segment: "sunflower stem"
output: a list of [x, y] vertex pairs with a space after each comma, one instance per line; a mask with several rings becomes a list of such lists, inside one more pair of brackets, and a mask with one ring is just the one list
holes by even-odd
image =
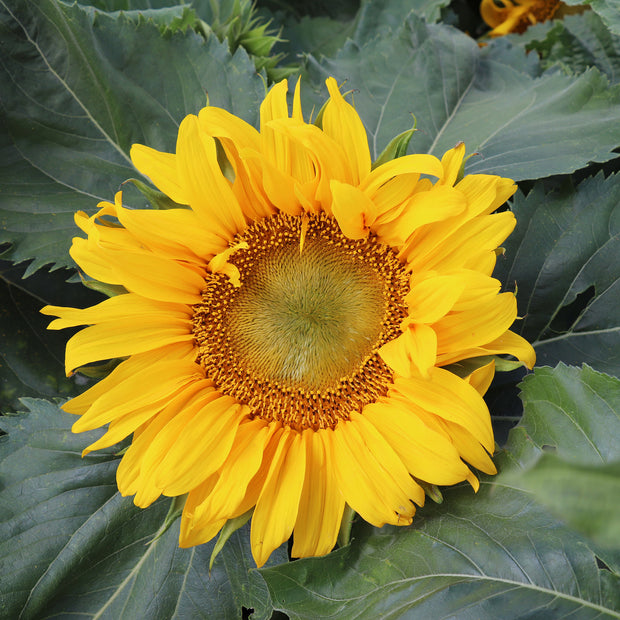
[[349, 544], [352, 525], [353, 520], [356, 513], [348, 504], [345, 504], [344, 512], [343, 515], [337, 540], [338, 547], [343, 547]]

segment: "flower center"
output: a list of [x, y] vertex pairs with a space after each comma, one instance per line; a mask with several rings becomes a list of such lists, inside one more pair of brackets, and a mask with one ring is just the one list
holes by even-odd
[[229, 260], [239, 270], [241, 286], [237, 287], [222, 273], [208, 274], [202, 302], [194, 307], [193, 324], [199, 362], [221, 391], [250, 406], [255, 416], [278, 421], [298, 429], [331, 427], [387, 392], [392, 374], [375, 351], [400, 333], [399, 325], [406, 314], [405, 296], [408, 291], [408, 275], [393, 251], [373, 238], [352, 241], [343, 235], [334, 219], [324, 214], [296, 217], [279, 214], [257, 221], [233, 241], [233, 246], [243, 241], [245, 249], [238, 249]]
[[532, 24], [546, 21], [552, 18], [559, 8], [560, 6], [560, 0], [537, 0], [531, 7], [528, 13], [519, 20], [513, 29], [514, 32], [518, 33], [522, 33]]

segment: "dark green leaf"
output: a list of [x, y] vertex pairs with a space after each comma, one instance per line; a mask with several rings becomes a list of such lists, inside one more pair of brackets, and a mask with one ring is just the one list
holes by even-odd
[[38, 313], [45, 304], [73, 304], [80, 306], [97, 303], [100, 297], [77, 284], [68, 284], [66, 280], [72, 272], [61, 270], [51, 273], [43, 271], [22, 280], [25, 266], [15, 266], [5, 261], [0, 261], [0, 338], [2, 344], [0, 352], [0, 412], [10, 411], [19, 405], [18, 398], [24, 396], [49, 397], [75, 395], [85, 381], [84, 377], [75, 376], [70, 379], [66, 378], [64, 366], [64, 351], [68, 333], [50, 332], [46, 328], [51, 319]]
[[521, 424], [527, 431], [529, 439], [541, 450], [546, 446], [551, 446], [559, 457], [567, 461], [583, 465], [596, 465], [614, 463], [620, 459], [620, 380], [587, 368], [579, 369], [560, 364], [557, 368], [538, 368], [534, 374], [527, 377], [521, 385], [525, 413]]
[[578, 77], [555, 74], [535, 78], [519, 69], [515, 69], [481, 50], [472, 39], [446, 26], [425, 24], [411, 15], [394, 36], [372, 40], [364, 45], [351, 42], [334, 58], [318, 61], [309, 57], [307, 68], [312, 80], [313, 92], [306, 91], [306, 98], [316, 105], [325, 77], [332, 75], [355, 90], [355, 104], [368, 131], [373, 157], [377, 156], [393, 137], [409, 128], [412, 113], [417, 120], [418, 131], [411, 143], [411, 150], [441, 155], [460, 141], [466, 143], [469, 152], [477, 151], [483, 156], [470, 159], [466, 168], [467, 173], [491, 172], [518, 180], [571, 172], [593, 161], [603, 162], [615, 157], [613, 149], [620, 145], [620, 90], [608, 88], [607, 79], [594, 69]]
[[[147, 509], [137, 509], [129, 498], [122, 498], [116, 490], [115, 475], [118, 448], [109, 448], [80, 458], [80, 451], [100, 435], [100, 431], [74, 435], [68, 430], [75, 418], [47, 401], [25, 399], [29, 413], [0, 418], [0, 426], [9, 436], [0, 439], [0, 474], [3, 486], [0, 504], [0, 563], [3, 585], [0, 595], [0, 617], [38, 619], [55, 617], [152, 618], [217, 618], [236, 620], [241, 617], [242, 606], [255, 609], [255, 618], [269, 618], [272, 610], [267, 590], [251, 558], [247, 528], [233, 534], [219, 556], [210, 574], [208, 568], [213, 542], [191, 549], [178, 548], [179, 521], [168, 529], [165, 520], [170, 500], [160, 500]], [[286, 549], [274, 552], [271, 563], [286, 560]]]
[[213, 105], [222, 106], [252, 123], [256, 121], [259, 104], [264, 95], [264, 84], [246, 53], [240, 50], [232, 57], [215, 36], [205, 40], [191, 31], [163, 36], [155, 24], [143, 21], [135, 22], [123, 15], [115, 17], [52, 0], [18, 0], [10, 3], [0, 0], [0, 100], [6, 116], [6, 130], [0, 147], [7, 163], [0, 172], [0, 223], [0, 242], [11, 242], [10, 258], [16, 261], [34, 259], [29, 268], [31, 272], [45, 264], [71, 265], [68, 254], [69, 238], [76, 232], [72, 214], [79, 208], [92, 212], [99, 200], [110, 200], [125, 179], [137, 176], [128, 155], [131, 144], [142, 143], [161, 150], [174, 151], [178, 124], [187, 113], [195, 113], [209, 101]]
[[584, 181], [575, 189], [570, 185], [547, 194], [543, 184], [538, 182], [526, 197], [519, 193], [514, 197], [513, 210], [517, 218], [517, 228], [504, 244], [506, 248], [505, 256], [498, 261], [497, 277], [512, 289], [516, 282], [519, 313], [523, 318], [512, 328], [532, 342], [536, 350], [539, 364], [556, 364], [559, 360], [576, 366], [584, 362], [602, 371], [618, 375], [620, 370], [620, 260], [620, 174], [612, 175], [607, 178], [600, 174]]
[[507, 37], [516, 45], [525, 46], [541, 55], [543, 68], [547, 68], [558, 65], [565, 70], [574, 73], [581, 73], [592, 67], [597, 67], [609, 79], [611, 84], [620, 83], [620, 36], [609, 31], [599, 16], [590, 10], [582, 14], [566, 16], [563, 20], [541, 23], [529, 28], [523, 35], [511, 35]]
[[560, 519], [601, 545], [620, 549], [620, 461], [606, 465], [587, 466], [568, 463], [552, 455], [548, 454], [543, 456], [537, 465], [526, 473], [515, 483], [533, 494], [538, 502], [545, 506]]
[[[590, 417], [578, 444], [591, 444], [604, 453], [618, 431], [618, 393], [614, 397], [613, 414], [607, 411], [598, 416], [591, 415], [598, 402], [609, 396], [609, 379], [587, 369], [581, 371], [564, 367], [555, 370], [539, 369], [526, 381], [525, 417], [522, 425], [512, 432], [509, 450], [496, 458], [500, 472], [495, 478], [484, 478], [478, 496], [465, 486], [443, 490], [444, 502], [440, 506], [430, 503], [418, 512], [411, 527], [378, 529], [357, 524], [351, 545], [323, 558], [299, 560], [289, 565], [261, 570], [276, 606], [294, 618], [441, 618], [450, 617], [483, 620], [528, 618], [561, 619], [620, 618], [620, 574], [597, 567], [597, 557], [584, 538], [552, 516], [527, 493], [512, 482], [516, 473], [532, 466], [542, 456], [540, 445], [555, 445], [557, 426], [575, 424], [575, 413], [583, 404], [579, 390], [592, 396], [592, 389], [604, 389], [600, 399], [586, 400], [587, 409], [581, 418]], [[562, 404], [556, 412], [551, 405], [539, 410], [530, 395], [548, 391], [555, 397], [558, 390], [563, 392]], [[609, 551], [601, 558], [609, 566], [617, 566], [620, 553]], [[565, 448], [575, 444], [573, 436], [558, 441]]]

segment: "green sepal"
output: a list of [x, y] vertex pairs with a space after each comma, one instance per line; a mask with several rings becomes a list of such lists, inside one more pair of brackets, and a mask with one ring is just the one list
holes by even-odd
[[526, 366], [523, 362], [516, 360], [510, 360], [498, 355], [487, 355], [464, 360], [442, 367], [445, 369], [462, 378], [469, 376], [473, 372], [493, 361], [495, 362], [495, 368], [497, 372], [508, 372]]
[[182, 514], [187, 496], [187, 494], [173, 497], [167, 514], [162, 525], [148, 544], [151, 544], [158, 540]]
[[[313, 123], [316, 126], [322, 129], [322, 121], [325, 109], [329, 102], [330, 102], [331, 98], [328, 98], [324, 103], [321, 108], [316, 118]], [[352, 93], [353, 93], [353, 90], [350, 90], [342, 94], [343, 98]]]
[[338, 535], [337, 542], [338, 547], [343, 547], [349, 544], [352, 525], [356, 512], [346, 503], [344, 510]]
[[[464, 157], [455, 181], [455, 184], [459, 182], [463, 179], [465, 175], [464, 170], [466, 164], [471, 157], [481, 155], [477, 151], [472, 153]], [[459, 146], [463, 142], [459, 142], [456, 146]], [[504, 248], [497, 248], [502, 250]]]
[[114, 359], [101, 364], [96, 364], [75, 368], [74, 373], [78, 373], [92, 379], [99, 379], [109, 375], [119, 363], [120, 359]]
[[320, 129], [322, 129], [322, 121], [325, 109], [330, 100], [331, 99], [327, 99], [323, 104], [318, 113], [313, 123], [316, 126]]
[[226, 179], [232, 183], [234, 183], [236, 176], [234, 169], [227, 156], [225, 152], [224, 148], [219, 139], [215, 138], [216, 150], [216, 155], [218, 164], [223, 175]]
[[435, 485], [420, 480], [416, 478], [415, 480], [417, 484], [421, 486], [427, 496], [435, 503], [440, 504], [443, 502], [443, 496], [439, 488]]
[[118, 295], [127, 293], [127, 290], [123, 286], [119, 285], [115, 285], [104, 283], [98, 281], [92, 280], [83, 280], [83, 284], [88, 288], [95, 290], [102, 293], [108, 297], [112, 297]]
[[372, 166], [373, 169], [392, 160], [406, 155], [407, 150], [411, 139], [416, 130], [417, 121], [414, 116], [414, 124], [412, 128], [400, 134], [392, 139], [375, 161]]
[[138, 179], [131, 178], [126, 180], [123, 184], [131, 182], [147, 199], [153, 208], [157, 210], [162, 210], [176, 208], [188, 208], [187, 205], [178, 204], [165, 194], [157, 190], [150, 187]]
[[228, 520], [222, 528], [217, 541], [214, 546], [210, 559], [209, 566], [209, 572], [211, 572], [214, 562], [219, 552], [223, 549], [225, 544], [233, 533], [245, 525], [252, 515], [254, 511], [254, 507], [238, 517]]

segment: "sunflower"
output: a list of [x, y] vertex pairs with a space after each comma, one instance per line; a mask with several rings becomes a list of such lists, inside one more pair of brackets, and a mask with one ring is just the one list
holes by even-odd
[[[509, 330], [517, 314], [515, 295], [500, 292], [500, 282], [491, 277], [499, 246], [516, 224], [511, 212], [493, 213], [516, 191], [512, 180], [489, 175], [460, 176], [466, 148], [461, 143], [439, 159], [428, 154], [406, 155], [373, 167], [366, 132], [356, 111], [342, 96], [334, 78], [326, 80], [330, 97], [315, 125], [303, 121], [298, 82], [289, 114], [286, 81], [274, 85], [260, 107], [260, 131], [221, 108], [207, 107], [181, 121], [174, 155], [135, 144], [130, 153], [135, 166], [179, 206], [165, 210], [125, 208], [120, 193], [91, 217], [79, 211], [75, 220], [87, 238], [74, 238], [70, 254], [90, 278], [122, 288], [123, 292], [87, 309], [47, 306], [42, 312], [57, 317], [50, 329], [87, 325], [67, 342], [66, 372], [97, 361], [123, 358], [108, 376], [63, 407], [79, 417], [72, 430], [79, 433], [109, 424], [106, 433], [83, 452], [101, 449], [133, 435], [117, 471], [118, 490], [144, 508], [161, 496], [185, 496], [179, 545], [186, 547], [210, 541], [227, 521], [252, 512], [251, 548], [258, 567], [293, 534], [293, 557], [324, 555], [334, 548], [346, 505], [375, 526], [409, 524], [429, 485], [452, 485], [466, 480], [477, 490], [478, 480], [467, 464], [492, 475], [494, 442], [488, 409], [482, 397], [495, 372], [488, 356], [508, 353], [531, 367], [535, 356], [530, 344]], [[461, 377], [450, 370], [472, 358], [474, 371]]]
[[585, 10], [586, 6], [569, 6], [558, 0], [482, 0], [480, 7], [481, 16], [487, 25], [491, 27], [490, 36], [501, 36], [511, 33], [522, 33], [531, 25], [569, 14], [581, 13]]

